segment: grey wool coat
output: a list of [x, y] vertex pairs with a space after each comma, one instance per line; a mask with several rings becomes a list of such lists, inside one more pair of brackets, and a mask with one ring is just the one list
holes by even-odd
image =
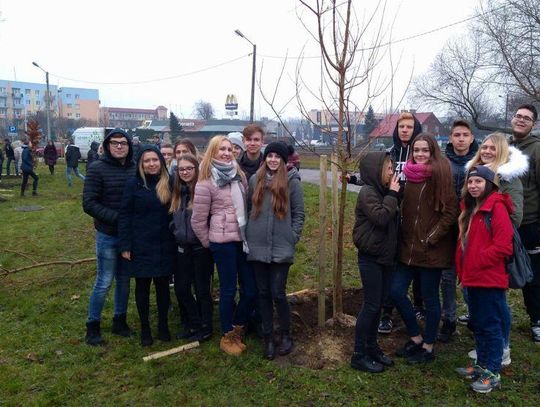
[[[257, 261], [265, 263], [293, 263], [294, 259], [295, 245], [300, 238], [304, 221], [304, 209], [303, 190], [298, 171], [294, 168], [288, 172], [289, 199], [289, 209], [284, 219], [277, 219], [273, 214], [271, 192], [267, 189], [264, 195], [260, 215], [254, 218], [249, 214], [246, 230], [246, 238], [249, 250], [247, 261]], [[251, 201], [258, 177], [254, 175], [249, 181], [248, 198], [248, 209], [251, 209]]]

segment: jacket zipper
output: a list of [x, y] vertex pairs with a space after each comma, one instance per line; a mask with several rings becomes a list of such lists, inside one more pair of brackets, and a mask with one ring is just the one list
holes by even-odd
[[[420, 192], [418, 202], [417, 208], [417, 212], [414, 224], [414, 229], [412, 230], [416, 230], [417, 222], [418, 224], [419, 212], [420, 206], [423, 193], [426, 186], [425, 182]], [[408, 261], [407, 265], [410, 266], [412, 259], [413, 250], [414, 246], [414, 239], [413, 239], [410, 250], [410, 257]]]

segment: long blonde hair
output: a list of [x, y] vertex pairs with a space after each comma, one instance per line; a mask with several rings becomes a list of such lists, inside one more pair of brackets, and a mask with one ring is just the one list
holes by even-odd
[[[215, 135], [209, 142], [199, 168], [199, 180], [206, 180], [212, 178], [212, 161], [217, 154], [219, 150], [221, 143], [225, 141], [232, 145], [230, 141], [227, 136], [221, 135]], [[239, 174], [244, 182], [246, 180], [245, 175], [233, 157], [232, 163], [236, 166], [238, 174]]]
[[143, 167], [144, 155], [150, 152], [155, 153], [160, 161], [160, 171], [159, 180], [155, 188], [156, 194], [158, 198], [162, 204], [169, 204], [171, 197], [171, 192], [169, 186], [169, 174], [163, 156], [156, 150], [152, 149], [148, 149], [143, 151], [141, 156], [139, 160], [138, 171], [139, 175], [143, 182], [145, 188], [148, 188], [147, 184], [146, 175], [144, 172]]

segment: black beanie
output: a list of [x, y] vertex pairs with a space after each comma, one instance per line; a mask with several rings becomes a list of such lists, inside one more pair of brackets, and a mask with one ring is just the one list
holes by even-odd
[[266, 147], [264, 151], [264, 156], [262, 157], [266, 160], [268, 154], [272, 152], [277, 154], [283, 159], [284, 163], [287, 163], [288, 157], [288, 150], [287, 145], [281, 142], [270, 142]]

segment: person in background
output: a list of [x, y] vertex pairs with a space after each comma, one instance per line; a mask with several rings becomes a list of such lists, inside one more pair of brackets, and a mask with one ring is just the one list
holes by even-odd
[[483, 393], [487, 393], [501, 386], [500, 374], [506, 330], [506, 291], [509, 286], [509, 278], [506, 269], [506, 261], [513, 251], [512, 237], [513, 229], [509, 214], [513, 211], [511, 199], [508, 194], [498, 193], [495, 173], [486, 166], [476, 165], [469, 169], [462, 205], [462, 210], [459, 220], [459, 236], [455, 263], [460, 283], [467, 289], [470, 318], [474, 333], [477, 356], [475, 364], [469, 367], [455, 369], [460, 376], [476, 380], [470, 385], [473, 391]]
[[168, 228], [172, 217], [169, 212], [171, 193], [169, 185], [169, 177], [164, 156], [153, 146], [146, 146], [141, 149], [136, 166], [136, 176], [127, 181], [124, 191], [118, 219], [119, 248], [130, 274], [136, 280], [135, 296], [141, 327], [140, 342], [142, 346], [151, 346], [153, 342], [149, 319], [149, 300], [151, 283], [154, 282], [158, 314], [158, 339], [165, 342], [172, 341], [168, 325], [168, 312], [170, 304], [169, 279], [173, 272], [176, 256], [176, 245], [172, 234]]
[[[300, 238], [304, 221], [304, 206], [302, 185], [296, 167], [287, 172], [288, 150], [286, 144], [279, 142], [272, 142], [266, 147], [263, 157], [264, 163], [249, 181], [248, 202], [250, 213], [246, 229], [246, 237], [249, 250], [247, 258], [253, 268], [258, 289], [259, 308], [262, 319], [262, 325], [264, 344], [263, 357], [270, 360], [274, 359], [276, 352], [282, 356], [289, 354], [293, 348], [293, 341], [290, 330], [290, 311], [286, 293], [287, 276], [294, 259], [295, 246]], [[279, 346], [276, 351], [273, 335], [273, 311], [275, 305], [279, 323]]]
[[35, 196], [37, 195], [37, 190], [39, 177], [35, 174], [34, 169], [34, 160], [33, 155], [31, 150], [32, 144], [28, 139], [25, 139], [22, 145], [21, 163], [21, 168], [23, 176], [21, 187], [21, 192], [20, 194], [23, 198], [29, 177], [33, 177], [32, 195]]
[[[213, 331], [213, 323], [212, 318], [213, 310], [211, 292], [211, 282], [214, 270], [214, 264], [210, 250], [204, 247], [194, 233], [191, 224], [193, 197], [199, 173], [199, 163], [195, 155], [188, 153], [178, 157], [178, 163], [173, 183], [173, 189], [170, 210], [173, 216], [173, 220], [170, 225], [171, 230], [174, 235], [178, 246], [174, 279], [174, 288], [181, 311], [181, 325], [185, 326], [176, 338], [183, 339], [205, 341], [211, 338]], [[191, 292], [194, 286], [195, 298]]]
[[287, 169], [289, 170], [293, 168], [293, 167], [297, 169], [299, 172], [300, 168], [300, 156], [292, 144], [288, 144], [287, 146], [288, 150]]
[[[470, 124], [464, 120], [455, 120], [452, 125], [449, 142], [446, 146], [445, 155], [450, 161], [452, 173], [454, 190], [456, 194], [456, 199], [460, 199], [465, 177], [465, 165], [475, 154], [478, 150], [478, 143], [476, 142], [472, 133]], [[436, 340], [445, 343], [449, 342], [451, 337], [456, 329], [456, 277], [455, 266], [442, 271], [441, 278], [442, 312], [441, 314], [442, 324]], [[454, 231], [457, 240], [457, 229], [454, 227]]]
[[164, 144], [162, 144], [159, 150], [164, 158], [166, 163], [167, 169], [169, 171], [170, 171], [173, 163], [174, 155], [174, 149], [172, 145], [168, 143]]
[[[232, 144], [225, 135], [212, 137], [200, 166], [199, 179], [195, 187], [191, 222], [193, 230], [203, 246], [211, 250], [218, 270], [220, 289], [219, 309], [222, 334], [220, 342], [220, 349], [229, 355], [239, 355], [247, 348], [242, 341], [245, 327], [252, 313], [256, 295], [256, 284], [252, 269], [248, 265], [246, 258], [247, 247], [245, 235], [245, 228], [247, 219], [245, 198], [247, 185], [245, 177], [232, 153]], [[240, 298], [238, 304], [233, 307], [238, 283], [240, 287]]]
[[116, 282], [114, 298], [112, 333], [125, 337], [131, 336], [133, 332], [127, 324], [127, 312], [130, 287], [130, 279], [129, 274], [121, 270], [121, 256], [118, 238], [118, 215], [125, 185], [128, 180], [135, 175], [135, 166], [133, 162], [133, 153], [131, 141], [127, 133], [117, 128], [109, 132], [102, 143], [104, 152], [96, 162], [89, 168], [84, 185], [83, 194], [83, 210], [94, 219], [94, 224], [96, 231], [96, 280], [89, 300], [85, 342], [91, 346], [101, 345], [105, 343], [101, 335], [101, 322], [102, 312], [107, 294], [112, 284], [113, 278]]
[[184, 138], [176, 141], [173, 148], [174, 152], [174, 158], [169, 171], [169, 174], [174, 178], [176, 174], [176, 170], [177, 162], [181, 155], [190, 154], [196, 157], [200, 162], [200, 156], [197, 149], [193, 143], [189, 138]]
[[55, 145], [53, 141], [52, 140], [48, 140], [47, 144], [45, 147], [43, 152], [44, 160], [49, 169], [51, 175], [54, 175], [54, 171], [55, 167], [58, 157], [58, 153]]
[[6, 169], [6, 176], [10, 176], [11, 163], [14, 162], [15, 168], [15, 172], [18, 177], [18, 173], [19, 175], [18, 169], [15, 158], [14, 150], [11, 142], [9, 138], [5, 138], [4, 140], [4, 144], [5, 158], [7, 160]]
[[[399, 263], [392, 282], [391, 297], [405, 324], [410, 340], [401, 348], [396, 351], [396, 356], [407, 357], [408, 364], [421, 364], [433, 361], [435, 356], [433, 347], [436, 339], [441, 312], [439, 297], [439, 287], [442, 270], [450, 268], [455, 247], [455, 241], [452, 228], [456, 221], [457, 201], [453, 187], [450, 161], [442, 155], [434, 137], [427, 134], [419, 134], [411, 145], [411, 158], [403, 169], [406, 179], [401, 207], [401, 224], [399, 236]], [[420, 330], [413, 306], [407, 295], [409, 287], [415, 276], [419, 276], [422, 295], [426, 309], [426, 314], [424, 335]]]
[[14, 156], [15, 162], [16, 176], [20, 176], [22, 169], [21, 171], [22, 161], [22, 144], [23, 144], [20, 140], [16, 140], [13, 144]]
[[521, 176], [523, 191], [523, 217], [519, 231], [522, 242], [529, 255], [533, 272], [533, 280], [522, 288], [524, 302], [530, 321], [531, 335], [534, 343], [540, 344], [540, 138], [531, 132], [537, 122], [538, 115], [535, 106], [526, 103], [518, 108], [511, 121], [513, 135], [511, 144], [517, 148], [529, 157], [529, 169], [527, 173]]
[[140, 152], [141, 146], [140, 140], [138, 136], [134, 136], [132, 140], [133, 150], [133, 154], [134, 160], [137, 160]]
[[0, 143], [0, 181], [2, 178], [3, 165], [4, 159], [4, 150], [2, 145]]
[[78, 165], [80, 158], [81, 160], [81, 155], [79, 147], [75, 145], [73, 140], [71, 139], [66, 149], [65, 155], [66, 167], [66, 176], [68, 183], [68, 187], [72, 187], [72, 178], [71, 174], [72, 172], [79, 178], [84, 182], [85, 178], [78, 170]]
[[243, 141], [243, 137], [242, 133], [238, 132], [232, 132], [227, 135], [233, 146], [233, 154], [236, 160], [238, 160], [245, 151], [245, 146]]
[[248, 181], [254, 173], [259, 169], [263, 162], [262, 148], [265, 134], [263, 128], [255, 124], [250, 124], [243, 129], [243, 140], [245, 147], [245, 152], [243, 153], [238, 161], [242, 170], [245, 174]]
[[91, 146], [90, 144], [90, 149], [88, 152], [86, 165], [86, 169], [88, 172], [88, 169], [91, 164], [99, 159], [99, 152], [98, 154], [99, 143], [96, 141], [92, 141]]
[[355, 213], [355, 224], [353, 230], [353, 241], [358, 250], [358, 265], [364, 293], [362, 308], [358, 316], [356, 323], [354, 352], [351, 358], [351, 368], [372, 373], [384, 372], [385, 367], [393, 366], [393, 361], [383, 353], [377, 342], [377, 334], [383, 301], [395, 268], [395, 259], [397, 251], [397, 241], [399, 210], [398, 194], [400, 187], [397, 174], [394, 174], [394, 166], [388, 153], [384, 152], [373, 152], [365, 155], [360, 162], [360, 175], [364, 184], [358, 195]]

